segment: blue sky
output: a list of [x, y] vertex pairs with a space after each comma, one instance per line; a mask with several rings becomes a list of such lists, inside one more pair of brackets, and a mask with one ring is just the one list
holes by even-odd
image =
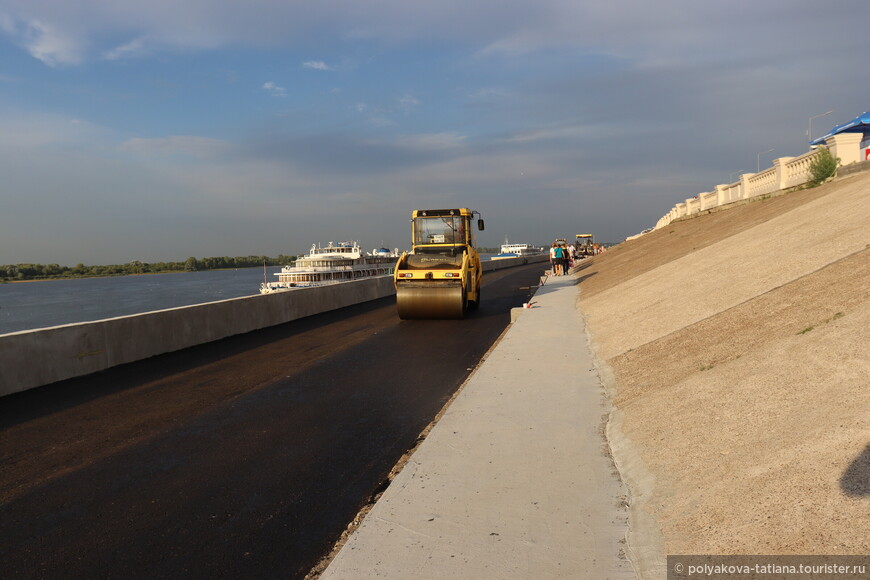
[[549, 0], [296, 1], [154, 0], [0, 0], [0, 263], [118, 263], [226, 255], [302, 253], [314, 242], [359, 238], [365, 247], [408, 247], [411, 209], [467, 206], [481, 211], [488, 225], [479, 242], [494, 247], [504, 240], [539, 243], [587, 231], [604, 241], [617, 241], [651, 226], [676, 203], [755, 168], [758, 153], [774, 148], [761, 162], [805, 152], [809, 118], [832, 109], [834, 113], [813, 121], [816, 136], [870, 108], [867, 41], [861, 25], [870, 15], [867, 1], [737, 0], [726, 2], [617, 0], [609, 2]]

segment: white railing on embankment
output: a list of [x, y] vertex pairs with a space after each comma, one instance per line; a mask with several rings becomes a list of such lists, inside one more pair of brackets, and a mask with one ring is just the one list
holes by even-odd
[[[696, 214], [718, 207], [803, 185], [810, 180], [810, 167], [818, 151], [813, 150], [796, 157], [783, 157], [774, 160], [773, 166], [757, 173], [742, 174], [739, 181], [729, 184], [717, 185], [715, 191], [702, 193], [677, 204], [657, 222], [653, 229], [659, 229], [678, 219]], [[870, 163], [864, 160], [863, 151], [860, 146], [863, 137], [863, 133], [842, 133], [826, 139], [826, 145], [834, 157], [839, 158], [841, 167], [847, 167], [855, 163]]]

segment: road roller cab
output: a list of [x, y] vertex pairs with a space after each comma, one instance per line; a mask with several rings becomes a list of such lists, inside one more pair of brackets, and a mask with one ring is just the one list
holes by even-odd
[[[412, 213], [412, 252], [401, 255], [395, 269], [394, 279], [396, 288], [398, 313], [401, 319], [434, 318], [462, 318], [469, 308], [475, 308], [479, 305], [482, 270], [479, 256], [476, 250], [473, 229], [474, 214], [481, 215], [466, 208], [461, 209], [417, 210]], [[478, 230], [484, 230], [483, 219], [477, 219]]]
[[583, 257], [592, 256], [594, 255], [594, 242], [592, 234], [576, 234], [575, 249], [575, 256]]

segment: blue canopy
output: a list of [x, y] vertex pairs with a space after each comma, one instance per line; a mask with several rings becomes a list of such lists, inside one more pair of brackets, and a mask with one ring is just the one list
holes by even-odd
[[870, 132], [870, 111], [866, 111], [849, 122], [836, 126], [829, 132], [825, 135], [811, 141], [810, 145], [817, 145], [824, 144], [825, 140], [836, 134], [847, 132], [862, 132], [860, 133]]

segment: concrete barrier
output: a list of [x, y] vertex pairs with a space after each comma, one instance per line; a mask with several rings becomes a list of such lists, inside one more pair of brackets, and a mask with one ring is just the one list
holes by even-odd
[[512, 258], [506, 258], [482, 262], [482, 268], [484, 272], [487, 272], [514, 266], [524, 265], [529, 263], [542, 262], [549, 262], [549, 255], [542, 255], [540, 256], [536, 256]]
[[[102, 320], [0, 335], [0, 397], [59, 381], [100, 371], [115, 366], [253, 331], [328, 311], [388, 296], [395, 293], [392, 276], [382, 276], [347, 283], [232, 299]], [[528, 258], [514, 258], [482, 263], [485, 272], [548, 259], [546, 255]]]

